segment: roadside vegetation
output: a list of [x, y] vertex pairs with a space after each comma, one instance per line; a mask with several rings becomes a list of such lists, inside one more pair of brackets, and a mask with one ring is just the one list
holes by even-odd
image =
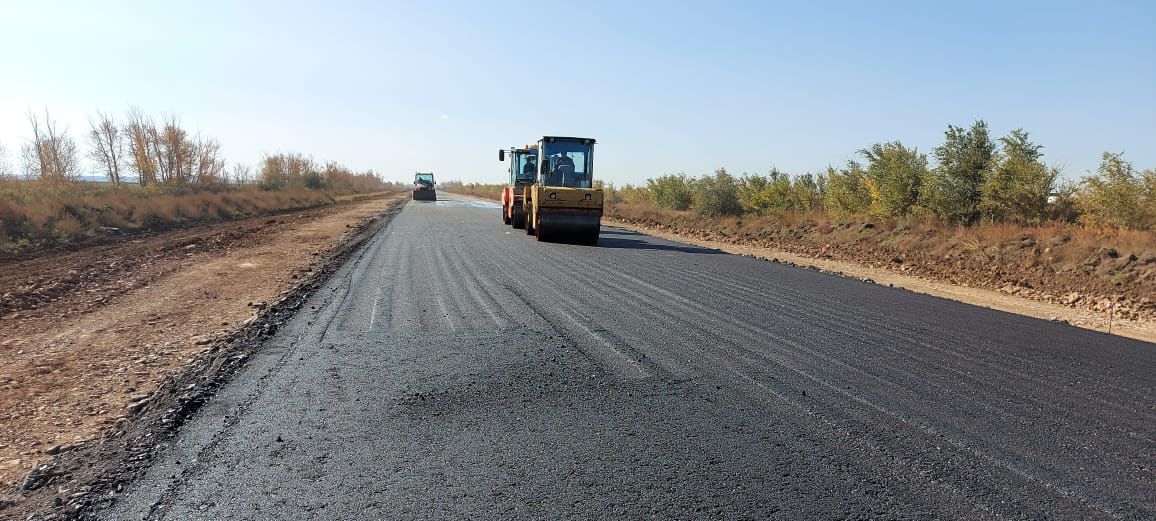
[[[1059, 169], [1044, 163], [1044, 147], [1032, 141], [1029, 133], [1019, 128], [996, 140], [990, 135], [987, 124], [980, 119], [967, 128], [949, 125], [942, 144], [926, 154], [897, 141], [874, 144], [858, 151], [861, 160], [815, 172], [789, 174], [773, 168], [766, 174], [733, 175], [724, 168], [696, 177], [679, 172], [648, 179], [644, 185], [619, 187], [603, 184], [609, 204], [648, 205], [658, 209], [692, 213], [708, 217], [779, 216], [790, 214], [810, 214], [832, 219], [850, 218], [933, 223], [945, 226], [971, 226], [1000, 223], [1034, 226], [1077, 225], [1100, 229], [1156, 231], [1156, 169], [1137, 170], [1122, 152], [1103, 152], [1098, 170], [1075, 182], [1062, 179]], [[444, 182], [445, 190], [489, 198], [500, 198], [502, 184]]]
[[163, 229], [190, 222], [226, 220], [326, 205], [351, 194], [378, 192], [393, 188], [372, 171], [356, 172], [336, 162], [319, 163], [301, 153], [279, 153], [265, 156], [255, 170], [239, 162], [230, 166], [220, 152], [220, 144], [213, 138], [188, 132], [174, 115], [158, 119], [133, 108], [120, 121], [108, 114], [97, 112], [83, 138], [84, 148], [48, 114], [29, 113], [30, 138], [16, 156], [0, 143], [0, 257], [87, 240], [96, 237]]
[[949, 126], [943, 144], [933, 149], [931, 157], [897, 142], [878, 143], [858, 151], [864, 162], [853, 162], [821, 172], [790, 175], [773, 168], [767, 175], [745, 174], [736, 177], [724, 169], [696, 178], [681, 174], [670, 174], [648, 180], [644, 188], [649, 202], [658, 208], [693, 212], [705, 216], [782, 215], [789, 213], [823, 213], [835, 218], [846, 217], [929, 221], [947, 225], [970, 226], [987, 223], [1010, 223], [1026, 225], [1073, 223], [1094, 227], [1151, 231], [1156, 224], [1156, 170], [1137, 171], [1122, 153], [1104, 152], [1098, 170], [1075, 183], [1061, 180], [1059, 170], [1043, 163], [1043, 147], [1031, 141], [1029, 134], [1019, 129], [993, 141], [983, 120], [967, 128]]
[[[1064, 180], [1058, 169], [1045, 163], [1043, 146], [1033, 142], [1029, 133], [1018, 129], [995, 140], [983, 120], [965, 127], [948, 126], [943, 142], [927, 155], [898, 141], [874, 144], [859, 151], [860, 160], [819, 172], [789, 174], [773, 168], [767, 173], [734, 175], [724, 169], [696, 177], [680, 173], [651, 178], [642, 186], [604, 184], [607, 219], [699, 237], [884, 267], [963, 285], [979, 286], [1046, 301], [1106, 311], [1125, 317], [1156, 316], [1156, 175], [1156, 169], [1137, 170], [1121, 152], [1103, 152], [1098, 169], [1077, 181]], [[497, 199], [502, 185], [447, 183], [446, 190]]]
[[819, 172], [790, 175], [774, 169], [766, 174], [732, 175], [724, 169], [697, 178], [678, 173], [649, 179], [645, 186], [610, 190], [607, 216], [621, 221], [741, 244], [774, 248], [815, 257], [845, 260], [917, 274], [962, 285], [977, 286], [1051, 302], [1103, 311], [1131, 318], [1156, 316], [1156, 175], [1156, 169], [1137, 170], [1122, 153], [1104, 152], [1097, 170], [1076, 182], [1063, 180], [1058, 169], [1044, 163], [1044, 148], [1021, 129], [994, 140], [982, 120], [966, 128], [949, 125], [942, 144], [926, 155], [897, 141], [875, 144], [858, 151], [862, 160]]

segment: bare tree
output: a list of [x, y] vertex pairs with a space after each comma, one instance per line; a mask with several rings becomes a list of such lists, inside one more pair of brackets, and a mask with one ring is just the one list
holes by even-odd
[[9, 156], [7, 148], [0, 142], [0, 179], [5, 179], [11, 177], [13, 174], [11, 165], [9, 161]]
[[226, 181], [225, 162], [220, 153], [220, 145], [216, 140], [209, 138], [207, 139], [199, 139], [191, 146], [194, 152], [194, 180], [199, 184], [209, 186], [219, 184]]
[[181, 128], [175, 115], [170, 115], [162, 130], [161, 148], [163, 155], [162, 162], [167, 165], [169, 176], [169, 182], [178, 185], [184, 185], [189, 183], [191, 179], [191, 153], [186, 131]]
[[158, 183], [158, 172], [159, 168], [155, 157], [152, 153], [152, 140], [156, 132], [154, 123], [139, 108], [131, 108], [127, 115], [127, 121], [123, 129], [129, 144], [129, 158], [132, 166], [137, 172], [140, 185], [145, 186]]
[[278, 189], [287, 187], [302, 188], [310, 184], [311, 180], [317, 180], [322, 179], [312, 159], [299, 153], [278, 153], [264, 157], [259, 168], [258, 177], [263, 188], [270, 189]]
[[157, 168], [157, 180], [162, 184], [168, 184], [172, 177], [172, 162], [166, 160], [163, 144], [162, 131], [154, 124], [150, 124], [146, 129], [148, 136], [147, 142], [149, 151]]
[[220, 143], [211, 138], [193, 137], [181, 126], [178, 118], [174, 115], [165, 116], [160, 125], [137, 109], [129, 111], [128, 122], [124, 128], [129, 145], [133, 166], [140, 172], [142, 185], [153, 183], [180, 186], [192, 184], [212, 185], [227, 181], [225, 162], [220, 153]]
[[238, 186], [251, 182], [250, 176], [251, 170], [249, 166], [241, 163], [237, 163], [233, 165], [232, 174], [232, 183]]
[[161, 183], [182, 186], [194, 181], [197, 156], [197, 144], [189, 139], [188, 132], [181, 128], [179, 121], [175, 115], [168, 115], [161, 126], [152, 125], [148, 127], [149, 149], [158, 168], [159, 179]]
[[180, 183], [177, 172], [179, 167], [178, 160], [179, 151], [184, 141], [184, 134], [177, 123], [175, 116], [171, 116], [160, 126], [151, 118], [137, 112], [129, 115], [136, 118], [140, 132], [139, 140], [134, 136], [133, 141], [139, 141], [140, 153], [142, 157], [140, 161], [146, 162], [151, 170], [150, 175], [152, 183], [169, 184]]
[[74, 181], [79, 175], [79, 162], [77, 146], [66, 131], [58, 130], [56, 123], [52, 119], [46, 109], [44, 122], [32, 111], [28, 111], [28, 117], [33, 133], [33, 139], [24, 145], [22, 152], [26, 171], [29, 177], [50, 182]]
[[119, 187], [121, 183], [121, 166], [124, 161], [124, 133], [110, 115], [98, 112], [95, 120], [90, 119], [90, 126], [89, 139], [91, 148], [89, 152], [90, 157], [101, 165], [110, 182]]

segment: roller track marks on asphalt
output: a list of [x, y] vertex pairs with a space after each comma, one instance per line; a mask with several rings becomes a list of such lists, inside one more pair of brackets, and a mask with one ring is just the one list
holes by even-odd
[[155, 465], [101, 519], [625, 518], [718, 519], [878, 518], [883, 519], [1149, 519], [1156, 516], [1156, 388], [1156, 346], [821, 273], [606, 228], [598, 247], [543, 243], [500, 223], [497, 205], [440, 193], [438, 202], [412, 202], [339, 271], [157, 455]]

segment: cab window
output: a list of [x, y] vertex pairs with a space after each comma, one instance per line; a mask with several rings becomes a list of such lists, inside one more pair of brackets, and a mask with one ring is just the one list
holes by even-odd
[[553, 186], [577, 188], [591, 188], [592, 184], [591, 167], [592, 146], [581, 142], [559, 141], [545, 143], [543, 149], [544, 165], [541, 182], [546, 186]]
[[537, 150], [531, 150], [529, 151], [520, 151], [516, 153], [516, 160], [514, 164], [515, 172], [514, 172], [516, 179], [524, 181], [532, 181], [537, 174]]

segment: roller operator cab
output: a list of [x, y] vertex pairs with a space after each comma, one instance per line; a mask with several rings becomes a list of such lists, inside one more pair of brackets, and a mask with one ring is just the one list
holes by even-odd
[[505, 161], [507, 154], [510, 158], [509, 177], [502, 193], [502, 218], [504, 223], [511, 225], [515, 228], [524, 228], [526, 220], [523, 204], [523, 194], [526, 188], [534, 184], [537, 176], [538, 145], [526, 145], [525, 147], [499, 151], [499, 160]]
[[589, 138], [545, 136], [538, 143], [537, 176], [536, 183], [524, 190], [523, 204], [526, 217], [525, 226], [528, 234], [534, 235], [541, 241], [575, 242], [593, 245], [597, 243], [600, 231], [600, 221], [603, 211], [603, 191], [594, 187], [592, 151], [596, 140]]
[[412, 193], [412, 200], [436, 201], [436, 192], [434, 188], [435, 184], [433, 173], [425, 173], [417, 172], [415, 174], [414, 187]]

